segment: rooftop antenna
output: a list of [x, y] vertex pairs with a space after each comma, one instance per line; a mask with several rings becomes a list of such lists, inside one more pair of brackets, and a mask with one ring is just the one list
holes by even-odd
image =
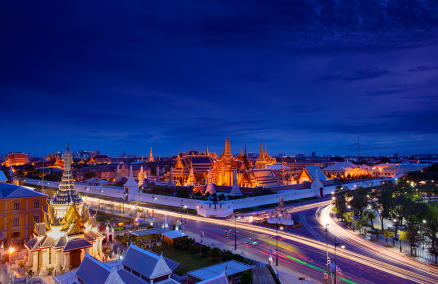
[[360, 156], [360, 143], [359, 140], [360, 142], [359, 138], [359, 134], [358, 136], [358, 156]]

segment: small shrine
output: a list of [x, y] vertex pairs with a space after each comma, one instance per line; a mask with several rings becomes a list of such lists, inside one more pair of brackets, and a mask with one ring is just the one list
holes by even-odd
[[279, 204], [274, 210], [269, 213], [269, 218], [266, 222], [270, 224], [289, 225], [294, 225], [294, 221], [292, 219], [292, 214], [287, 211], [288, 210], [284, 208], [284, 199], [281, 195], [280, 197]]

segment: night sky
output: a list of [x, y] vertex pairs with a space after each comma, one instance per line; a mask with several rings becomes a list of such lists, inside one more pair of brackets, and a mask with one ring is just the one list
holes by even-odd
[[128, 154], [147, 155], [152, 146], [155, 156], [165, 156], [196, 149], [202, 151], [206, 148], [219, 154], [223, 151], [227, 134], [230, 138], [232, 152], [237, 154], [247, 138], [248, 151], [258, 152], [261, 136], [270, 155], [306, 153], [341, 155], [357, 155], [357, 135], [361, 140], [361, 153], [365, 155], [384, 155], [438, 152], [438, 1], [298, 1], [251, 1], [131, 1], [2, 1], [0, 5], [0, 62], [1, 126], [0, 153], [19, 151], [41, 155], [43, 143], [47, 151], [64, 150], [68, 140], [72, 150], [100, 150], [103, 154], [120, 155], [123, 147]]

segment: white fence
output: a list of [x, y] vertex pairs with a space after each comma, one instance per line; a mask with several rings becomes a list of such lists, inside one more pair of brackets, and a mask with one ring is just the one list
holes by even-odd
[[[311, 189], [291, 189], [287, 190], [282, 190], [275, 194], [252, 197], [241, 199], [231, 200], [234, 210], [238, 209], [249, 208], [267, 204], [278, 203], [280, 196], [283, 196], [285, 201], [294, 200], [315, 196], [315, 191]], [[184, 205], [191, 209], [196, 209], [201, 200], [175, 197], [152, 194], [138, 192], [138, 193], [133, 194], [133, 200], [143, 202], [177, 207]], [[90, 186], [84, 183], [75, 183], [76, 189], [79, 192], [124, 199], [125, 195], [123, 187], [100, 186], [96, 187]], [[341, 184], [347, 186], [352, 190], [360, 186], [368, 187], [380, 185], [383, 180], [381, 179], [376, 179], [372, 180], [356, 181]], [[324, 195], [329, 194], [334, 191], [337, 185], [332, 185], [323, 188]], [[52, 187], [59, 188], [59, 182], [46, 182], [45, 180], [44, 185]], [[41, 180], [26, 179], [26, 183], [38, 185], [41, 185]]]

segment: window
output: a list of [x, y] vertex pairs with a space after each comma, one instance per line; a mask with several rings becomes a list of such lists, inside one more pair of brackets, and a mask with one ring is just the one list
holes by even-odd
[[19, 238], [20, 236], [20, 232], [13, 232], [11, 236], [13, 238]]
[[13, 218], [13, 226], [19, 226], [19, 218]]
[[34, 208], [39, 208], [39, 204], [40, 206], [39, 202], [40, 201], [34, 201]]
[[35, 223], [39, 223], [39, 217], [41, 216], [36, 215], [38, 216], [34, 216], [34, 221]]
[[16, 201], [13, 205], [13, 210], [19, 210], [20, 208], [20, 204], [17, 202]]

